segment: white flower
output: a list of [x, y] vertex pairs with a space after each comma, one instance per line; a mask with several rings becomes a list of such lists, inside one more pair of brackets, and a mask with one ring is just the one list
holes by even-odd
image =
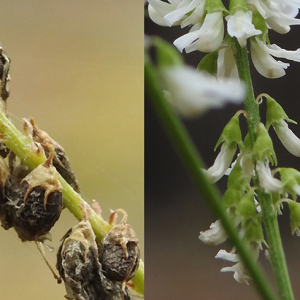
[[221, 221], [219, 220], [218, 220], [210, 225], [210, 229], [205, 231], [206, 232], [201, 231], [200, 234], [199, 239], [206, 244], [211, 245], [217, 245], [224, 242], [228, 237], [227, 233], [226, 233], [221, 224]]
[[257, 170], [259, 178], [260, 184], [260, 186], [264, 188], [264, 189], [267, 193], [271, 193], [282, 192], [282, 188], [283, 188], [281, 181], [273, 177], [270, 169], [268, 164], [269, 163], [265, 164], [259, 160], [257, 163]]
[[298, 14], [298, 10], [300, 6], [299, 1], [295, 0], [247, 0], [247, 3], [254, 5], [270, 27], [277, 32], [281, 34], [286, 33], [290, 31], [290, 25], [300, 25], [300, 20], [295, 18]]
[[[247, 272], [238, 255], [239, 254], [233, 253], [228, 253], [228, 252], [224, 250], [220, 250], [217, 254], [215, 258], [219, 259], [223, 259], [232, 262], [236, 263], [236, 264], [230, 267], [225, 267], [221, 269], [221, 272], [234, 272], [234, 279], [239, 282], [242, 283], [247, 283], [248, 285], [248, 280], [251, 279]], [[257, 260], [258, 258], [261, 245], [260, 243], [251, 243], [250, 245], [250, 249], [254, 259]]]
[[221, 269], [221, 272], [234, 272], [234, 278], [237, 282], [242, 283], [247, 283], [248, 285], [248, 280], [251, 279], [248, 274], [243, 265], [239, 260], [239, 258], [237, 254], [229, 253], [224, 250], [220, 250], [217, 254], [215, 258], [219, 259], [223, 259], [232, 262], [237, 262], [236, 264], [230, 267], [225, 267]]
[[245, 47], [247, 42], [247, 38], [251, 37], [252, 36], [259, 35], [263, 32], [260, 30], [256, 30], [253, 24], [252, 23], [252, 13], [251, 11], [245, 12], [241, 10], [239, 10], [234, 13], [234, 15], [230, 15], [225, 18], [226, 19], [228, 23], [227, 27], [228, 33], [231, 37], [236, 37], [241, 47]]
[[197, 7], [184, 19], [182, 20], [181, 24], [181, 28], [199, 23], [202, 23], [203, 20], [202, 19], [205, 12], [205, 6], [206, 0], [201, 0], [201, 1]]
[[210, 108], [215, 108], [224, 106], [225, 102], [242, 103], [245, 93], [244, 86], [237, 81], [229, 80], [219, 80], [205, 73], [199, 72], [192, 68], [186, 66], [184, 67], [175, 67], [165, 68], [162, 72], [162, 76], [163, 82], [167, 91], [167, 96], [169, 96], [169, 100], [180, 113], [185, 116], [194, 116], [205, 112]]
[[258, 38], [256, 37], [253, 39], [251, 39], [251, 54], [253, 63], [258, 72], [262, 75], [268, 78], [277, 78], [281, 77], [285, 75], [285, 70], [289, 65], [288, 63], [284, 63], [280, 61], [276, 61], [272, 56], [279, 57], [295, 61], [300, 62], [300, 48], [295, 51], [290, 51], [283, 49], [278, 46], [274, 44], [270, 45], [267, 45]]
[[176, 24], [184, 19], [186, 14], [187, 14], [196, 8], [204, 0], [169, 0], [169, 3], [158, 0], [148, 0], [149, 4], [148, 9], [149, 15], [153, 22], [157, 23], [158, 25], [165, 26], [171, 26]]
[[184, 48], [187, 53], [197, 50], [204, 52], [209, 52], [217, 50], [220, 46], [223, 40], [224, 34], [224, 25], [222, 12], [214, 12], [206, 15], [205, 19], [202, 25], [199, 23], [195, 24], [190, 30], [190, 32], [175, 40], [174, 45], [182, 52]]
[[203, 170], [208, 177], [209, 181], [213, 183], [216, 182], [225, 174], [229, 167], [232, 161], [236, 151], [236, 147], [230, 147], [225, 143], [223, 143], [221, 147], [221, 148], [220, 152], [215, 160], [214, 164], [207, 170]]
[[226, 171], [224, 175], [225, 175], [229, 176], [232, 170], [238, 161], [238, 162], [242, 168], [243, 174], [250, 184], [251, 177], [254, 176], [255, 176], [254, 169], [253, 160], [252, 162], [252, 157], [249, 152], [243, 152], [237, 154], [237, 158]]
[[282, 120], [281, 124], [277, 123], [274, 123], [273, 126], [275, 131], [283, 145], [290, 153], [298, 157], [300, 157], [300, 139], [289, 129], [288, 124], [284, 121]]
[[220, 49], [218, 53], [217, 66], [217, 78], [231, 78], [239, 80], [239, 77], [237, 68], [234, 56], [233, 55], [233, 50], [229, 47], [225, 46], [224, 48]]
[[[201, 231], [200, 234], [199, 239], [206, 244], [211, 245], [217, 245], [223, 243], [226, 239], [227, 241], [228, 236], [226, 232], [223, 228], [220, 220], [217, 220], [217, 221], [211, 224], [209, 229], [205, 231]], [[236, 216], [232, 220], [235, 227], [236, 227], [240, 224], [241, 220], [240, 217]]]

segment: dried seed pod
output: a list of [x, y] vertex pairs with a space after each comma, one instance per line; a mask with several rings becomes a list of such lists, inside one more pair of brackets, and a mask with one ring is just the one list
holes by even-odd
[[10, 151], [10, 150], [4, 143], [0, 142], [0, 155], [2, 158], [6, 158]]
[[10, 212], [10, 215], [13, 219], [13, 225], [18, 235], [22, 241], [42, 241], [47, 237], [45, 237], [58, 219], [62, 208], [62, 187], [56, 176], [56, 171], [51, 162], [52, 160], [52, 155], [50, 155], [46, 162], [40, 165], [35, 169], [33, 171], [29, 172], [28, 168], [21, 164], [15, 169], [7, 181], [5, 189], [6, 189], [6, 206]]
[[67, 293], [66, 298], [68, 299], [85, 300], [128, 300], [132, 299], [126, 288], [124, 292], [121, 285], [119, 282], [112, 281], [104, 277], [101, 269], [101, 265], [98, 260], [98, 248], [95, 239], [94, 233], [89, 222], [84, 218], [79, 224], [70, 229], [64, 237], [61, 245], [58, 251], [57, 258], [57, 268], [61, 277], [64, 280]]
[[[99, 260], [102, 264], [102, 268], [106, 277], [119, 282], [125, 283], [131, 279], [135, 274], [137, 269], [138, 269], [140, 257], [140, 251], [138, 245], [138, 241], [133, 230], [130, 225], [126, 223], [127, 219], [127, 213], [121, 209], [117, 209], [112, 215], [118, 212], [122, 212], [124, 216], [120, 224], [116, 225], [104, 238], [101, 245], [99, 253]], [[110, 218], [113, 219], [113, 216]]]
[[6, 53], [4, 49], [0, 46], [0, 77], [1, 81], [0, 90], [0, 95], [3, 100], [6, 101], [6, 100], [9, 96], [10, 92], [9, 93], [8, 83], [10, 79], [9, 71], [10, 65], [10, 60]]
[[5, 187], [7, 179], [8, 178], [10, 174], [9, 169], [6, 163], [2, 157], [0, 157], [0, 220], [3, 228], [8, 229], [12, 227], [12, 220], [11, 216], [10, 211], [6, 204], [7, 203], [5, 194]]
[[39, 143], [43, 148], [46, 154], [49, 155], [51, 147], [53, 148], [55, 153], [53, 160], [53, 165], [61, 175], [73, 188], [76, 192], [80, 193], [78, 182], [71, 168], [70, 162], [66, 154], [64, 149], [44, 131], [38, 128], [35, 123], [33, 119], [24, 119], [24, 129], [25, 133], [31, 137], [33, 141]]

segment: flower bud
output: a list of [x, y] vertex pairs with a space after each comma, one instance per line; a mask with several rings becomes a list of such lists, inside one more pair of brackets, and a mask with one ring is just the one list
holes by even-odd
[[266, 129], [262, 123], [261, 122], [258, 128], [257, 137], [257, 138], [254, 144], [252, 152], [256, 160], [261, 162], [265, 161], [266, 157], [267, 157], [272, 164], [273, 165], [277, 165], [277, 160], [276, 155], [273, 148], [273, 144], [271, 139]]

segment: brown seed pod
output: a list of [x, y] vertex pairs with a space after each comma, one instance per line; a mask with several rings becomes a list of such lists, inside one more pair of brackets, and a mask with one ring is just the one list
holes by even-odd
[[42, 241], [46, 238], [45, 236], [53, 226], [58, 219], [62, 208], [62, 186], [56, 177], [56, 173], [55, 169], [52, 165], [52, 155], [50, 155], [46, 162], [40, 165], [35, 169], [33, 171], [29, 172], [28, 168], [21, 164], [16, 168], [8, 179], [5, 186], [6, 196], [6, 207], [10, 212], [10, 216], [13, 220], [13, 225], [19, 236], [22, 241]]
[[64, 280], [67, 293], [66, 299], [87, 300], [128, 300], [132, 299], [127, 289], [123, 290], [120, 283], [108, 279], [103, 275], [98, 258], [98, 248], [95, 239], [94, 233], [88, 220], [85, 217], [79, 224], [70, 229], [64, 237], [61, 245], [58, 251], [57, 258], [57, 268], [61, 277]]
[[10, 91], [9, 93], [8, 83], [10, 79], [9, 71], [10, 65], [10, 60], [7, 54], [4, 49], [0, 46], [0, 77], [1, 81], [0, 88], [0, 95], [2, 99], [2, 100], [7, 101], [5, 100], [9, 97]]
[[[118, 212], [122, 212], [124, 216], [120, 224], [116, 225], [104, 238], [101, 245], [99, 253], [99, 261], [101, 262], [104, 273], [107, 278], [124, 283], [130, 280], [134, 276], [139, 265], [140, 255], [140, 251], [138, 245], [138, 241], [133, 230], [130, 225], [126, 223], [127, 219], [127, 213], [121, 209], [117, 209], [113, 214], [113, 215]], [[112, 215], [111, 219], [114, 217]]]
[[3, 228], [8, 229], [12, 227], [12, 219], [10, 215], [10, 211], [9, 206], [8, 208], [6, 204], [5, 189], [6, 181], [10, 174], [9, 169], [6, 163], [2, 157], [0, 157], [0, 220]]
[[10, 150], [4, 143], [0, 142], [0, 155], [2, 158], [6, 158], [10, 151]]
[[76, 192], [80, 193], [78, 182], [71, 168], [70, 162], [66, 154], [64, 149], [44, 131], [38, 128], [35, 123], [33, 119], [24, 119], [24, 129], [25, 133], [31, 137], [33, 141], [39, 143], [42, 147], [48, 156], [51, 148], [54, 149], [55, 154], [53, 160], [53, 165], [61, 175], [73, 188]]

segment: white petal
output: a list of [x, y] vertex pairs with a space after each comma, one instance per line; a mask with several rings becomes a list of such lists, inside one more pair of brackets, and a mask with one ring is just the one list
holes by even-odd
[[204, 170], [210, 181], [211, 182], [213, 183], [219, 180], [226, 172], [230, 165], [232, 161], [236, 151], [236, 147], [233, 147], [229, 148], [226, 143], [223, 143], [221, 150], [216, 159], [212, 167], [211, 166], [208, 170]]
[[201, 2], [188, 17], [183, 20], [181, 24], [181, 28], [183, 28], [187, 26], [192, 25], [199, 23], [200, 24], [202, 23], [202, 19], [205, 12], [204, 8], [205, 6], [206, 1], [204, 0], [201, 1]]
[[179, 7], [175, 10], [171, 12], [164, 17], [168, 26], [171, 26], [176, 22], [182, 19], [186, 14], [190, 12], [198, 6], [203, 0], [193, 0], [191, 3], [190, 0], [184, 0], [180, 3], [180, 7]]
[[228, 24], [227, 26], [228, 34], [233, 37], [236, 37], [241, 47], [245, 47], [247, 38], [251, 37], [252, 36], [258, 35], [262, 33], [261, 30], [256, 30], [253, 24], [252, 23], [252, 12], [248, 11], [249, 12], [245, 12], [241, 10], [239, 10], [233, 15], [227, 16], [225, 19], [227, 20]]
[[[200, 24], [196, 24], [191, 28], [190, 32], [176, 39], [173, 43], [178, 49], [181, 53], [182, 52], [184, 48], [185, 48], [198, 38], [199, 38], [199, 30]], [[192, 31], [196, 29], [198, 30], [194, 31]]]
[[161, 14], [159, 13], [149, 4], [148, 9], [149, 16], [152, 21], [157, 24], [161, 26], [167, 26], [166, 22]]
[[257, 38], [255, 38], [255, 42], [252, 38], [251, 41], [251, 55], [253, 63], [258, 72], [262, 75], [268, 78], [279, 78], [285, 75], [285, 73], [284, 69], [286, 69], [289, 65], [288, 63], [284, 63], [279, 61], [276, 61], [270, 54], [266, 47], [262, 46], [261, 41]]
[[218, 220], [210, 225], [210, 229], [205, 231], [206, 232], [201, 231], [200, 234], [199, 239], [206, 244], [211, 245], [217, 245], [224, 242], [228, 237], [221, 224], [220, 220]]
[[222, 42], [224, 34], [224, 26], [222, 14], [220, 11], [215, 13], [207, 14], [205, 18], [204, 22], [200, 28], [200, 23], [193, 26], [189, 33], [186, 34], [179, 38], [174, 41], [174, 45], [181, 51], [185, 48], [187, 53], [197, 50], [205, 52], [210, 52], [218, 49]]
[[258, 161], [257, 164], [257, 170], [259, 177], [260, 185], [264, 188], [266, 192], [271, 193], [282, 192], [282, 185], [281, 181], [273, 177], [271, 173], [271, 169], [270, 169], [268, 164], [264, 164], [263, 162]]
[[300, 157], [300, 139], [289, 129], [288, 124], [284, 121], [283, 120], [281, 124], [282, 125], [278, 124], [273, 125], [275, 131], [283, 145], [290, 153], [298, 157]]
[[273, 45], [265, 45], [267, 48], [269, 53], [274, 56], [283, 58], [291, 60], [298, 62], [300, 62], [300, 48], [294, 51], [289, 51], [281, 48], [277, 45], [275, 44], [271, 44]]
[[232, 262], [238, 262], [239, 260], [239, 259], [238, 255], [233, 253], [229, 253], [225, 250], [221, 249], [217, 254], [217, 255], [214, 257], [218, 259], [222, 259]]
[[241, 103], [243, 100], [245, 91], [244, 86], [239, 81], [229, 80], [218, 81], [217, 79], [204, 73], [198, 72], [194, 69], [186, 66], [180, 68], [176, 67], [163, 69], [162, 76], [163, 82], [170, 95], [169, 99], [178, 112], [185, 116], [195, 116], [203, 113], [211, 108], [222, 107], [227, 102]]

